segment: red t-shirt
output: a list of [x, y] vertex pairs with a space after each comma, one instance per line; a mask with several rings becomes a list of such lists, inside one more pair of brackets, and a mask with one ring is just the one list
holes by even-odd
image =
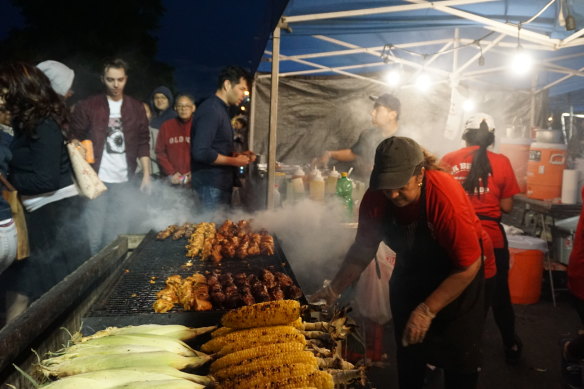
[[178, 118], [174, 118], [166, 121], [161, 125], [156, 144], [155, 152], [160, 166], [163, 173], [170, 176], [176, 173], [185, 174], [191, 171], [191, 162], [190, 139], [192, 119], [184, 122]]
[[[510, 198], [516, 194], [521, 192], [510, 162], [506, 156], [488, 151], [487, 156], [491, 166], [492, 173], [489, 177], [487, 189], [484, 186], [480, 188], [480, 196], [476, 194], [469, 196], [472, 203], [477, 214], [495, 218], [501, 218], [500, 199]], [[442, 162], [450, 168], [450, 172], [454, 176], [456, 180], [462, 184], [468, 175], [472, 165], [473, 156], [473, 152], [479, 148], [478, 146], [469, 146], [447, 154], [442, 158]], [[489, 220], [482, 220], [483, 227], [488, 233], [495, 248], [504, 248], [504, 237], [497, 222]]]
[[[580, 216], [574, 238], [572, 251], [570, 255], [567, 273], [568, 273], [568, 287], [571, 293], [580, 299], [584, 300], [584, 208], [583, 206]], [[582, 197], [584, 201], [584, 186], [582, 192]]]
[[[489, 278], [495, 275], [496, 271], [492, 244], [488, 235], [483, 229], [480, 221], [477, 217], [468, 197], [461, 186], [448, 173], [432, 170], [427, 170], [425, 175], [426, 179], [426, 210], [428, 225], [434, 237], [449, 255], [454, 266], [458, 268], [464, 268], [474, 263], [481, 253], [479, 238], [482, 238], [485, 257], [485, 278]], [[356, 244], [376, 247], [382, 238], [384, 218], [388, 214], [396, 218], [398, 223], [407, 224], [415, 220], [419, 214], [419, 202], [400, 208], [396, 207], [384, 196], [382, 192], [369, 189], [365, 194], [360, 207], [359, 224], [356, 239]]]

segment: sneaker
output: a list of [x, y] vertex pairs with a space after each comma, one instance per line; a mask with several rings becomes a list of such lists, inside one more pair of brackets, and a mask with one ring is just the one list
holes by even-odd
[[562, 380], [566, 388], [571, 389], [579, 389], [583, 388], [582, 377], [582, 364], [580, 361], [576, 361], [568, 359], [566, 355], [566, 348], [570, 341], [574, 339], [571, 338], [564, 338], [560, 340], [561, 362], [561, 368]]
[[506, 346], [505, 351], [506, 362], [511, 365], [517, 365], [519, 362], [521, 358], [523, 345], [519, 337], [516, 334], [515, 338], [515, 342], [513, 346], [507, 348]]

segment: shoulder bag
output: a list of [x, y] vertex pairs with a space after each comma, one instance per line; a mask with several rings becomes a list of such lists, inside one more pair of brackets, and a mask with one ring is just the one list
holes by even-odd
[[18, 195], [17, 191], [4, 176], [4, 175], [0, 173], [0, 182], [4, 185], [4, 189], [2, 191], [2, 197], [9, 203], [17, 232], [17, 252], [16, 259], [21, 260], [30, 257], [30, 249], [29, 244], [28, 231], [23, 207]]

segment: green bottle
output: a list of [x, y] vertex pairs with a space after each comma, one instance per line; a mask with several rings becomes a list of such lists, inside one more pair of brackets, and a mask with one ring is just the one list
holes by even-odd
[[342, 172], [341, 177], [337, 182], [336, 189], [336, 193], [338, 197], [342, 200], [343, 204], [347, 211], [348, 220], [352, 220], [353, 216], [352, 182], [347, 176], [347, 172]]

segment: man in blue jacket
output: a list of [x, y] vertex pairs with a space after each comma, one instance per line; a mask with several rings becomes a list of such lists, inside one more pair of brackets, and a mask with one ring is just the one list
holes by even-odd
[[235, 168], [245, 166], [255, 160], [255, 156], [252, 151], [235, 152], [233, 138], [234, 134], [229, 115], [229, 106], [237, 106], [241, 103], [248, 88], [248, 74], [244, 69], [234, 66], [230, 66], [221, 70], [218, 79], [217, 89], [214, 95], [203, 102], [197, 110], [193, 119], [191, 135], [192, 181], [192, 186], [205, 210], [213, 211], [219, 208], [228, 208], [231, 204], [231, 197], [236, 172]]

